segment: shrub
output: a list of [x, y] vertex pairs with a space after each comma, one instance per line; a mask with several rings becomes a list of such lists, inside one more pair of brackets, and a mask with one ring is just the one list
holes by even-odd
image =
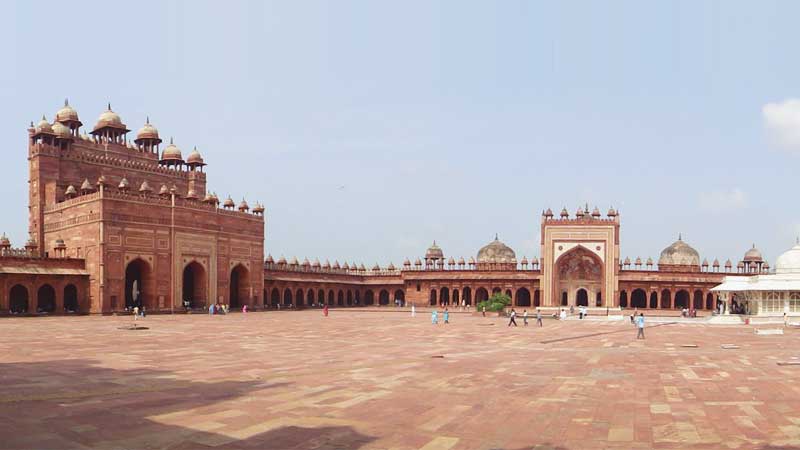
[[495, 312], [503, 311], [507, 306], [511, 304], [511, 298], [507, 295], [503, 293], [495, 293], [487, 300], [479, 302], [477, 305], [478, 310], [482, 311], [485, 306], [486, 311], [490, 311]]

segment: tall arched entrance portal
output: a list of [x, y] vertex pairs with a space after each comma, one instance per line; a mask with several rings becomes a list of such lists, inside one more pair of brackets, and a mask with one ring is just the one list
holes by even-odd
[[603, 264], [599, 257], [584, 247], [578, 246], [559, 257], [555, 264], [554, 298], [561, 298], [561, 304], [565, 306], [569, 305], [582, 306], [600, 306], [604, 297], [602, 293], [604, 280], [603, 275]]
[[198, 308], [207, 306], [207, 287], [206, 272], [202, 265], [195, 261], [193, 261], [186, 266], [183, 271], [182, 282], [182, 301], [189, 301], [189, 308]]
[[153, 285], [152, 268], [147, 262], [140, 258], [136, 258], [128, 263], [125, 270], [125, 307], [130, 308], [137, 307], [141, 308], [154, 309]]
[[238, 264], [231, 270], [230, 281], [229, 304], [230, 308], [239, 308], [243, 305], [248, 303], [247, 300], [249, 296], [249, 288], [250, 284], [249, 279], [249, 272], [245, 266]]

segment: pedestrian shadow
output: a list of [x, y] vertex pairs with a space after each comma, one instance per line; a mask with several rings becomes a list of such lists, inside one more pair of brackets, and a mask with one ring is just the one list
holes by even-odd
[[36, 362], [0, 363], [0, 434], [3, 438], [2, 449], [143, 448], [181, 450], [212, 448], [227, 448], [357, 449], [375, 440], [348, 426], [322, 423], [318, 426], [305, 426], [299, 421], [281, 417], [256, 420], [244, 410], [247, 403], [225, 403], [269, 390], [293, 385], [285, 382], [277, 383], [262, 379], [200, 382], [184, 378], [179, 374], [146, 366], [124, 369], [104, 367], [94, 360], [73, 359]]

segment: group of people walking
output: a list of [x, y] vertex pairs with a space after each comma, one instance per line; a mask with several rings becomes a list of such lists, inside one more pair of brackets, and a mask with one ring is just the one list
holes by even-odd
[[[508, 326], [517, 326], [516, 320], [517, 314], [514, 308], [512, 308], [509, 314], [509, 321]], [[539, 308], [537, 308], [536, 313], [536, 322], [539, 327], [543, 326], [542, 316], [541, 312]], [[525, 309], [522, 314], [524, 327], [529, 325], [528, 321], [529, 317], [527, 310]]]

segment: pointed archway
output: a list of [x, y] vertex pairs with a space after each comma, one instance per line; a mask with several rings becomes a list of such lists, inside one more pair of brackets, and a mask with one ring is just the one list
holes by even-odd
[[192, 261], [184, 267], [182, 278], [182, 302], [188, 302], [190, 308], [203, 308], [207, 306], [207, 285], [206, 272], [203, 266], [196, 261]]
[[[566, 305], [562, 297], [561, 304], [565, 306], [570, 305], [581, 305], [588, 306], [590, 297], [595, 298], [597, 293], [601, 293], [601, 299], [604, 286], [603, 263], [597, 255], [583, 246], [577, 246], [560, 256], [555, 262], [553, 294], [556, 299], [558, 294], [567, 293]], [[575, 294], [574, 298], [569, 297], [570, 292]]]
[[155, 309], [154, 283], [151, 265], [141, 258], [135, 258], [127, 264], [125, 271], [125, 307], [131, 309], [134, 307], [145, 308], [149, 310]]
[[248, 269], [243, 264], [238, 264], [231, 270], [229, 288], [229, 305], [231, 309], [236, 309], [248, 303], [250, 282]]

